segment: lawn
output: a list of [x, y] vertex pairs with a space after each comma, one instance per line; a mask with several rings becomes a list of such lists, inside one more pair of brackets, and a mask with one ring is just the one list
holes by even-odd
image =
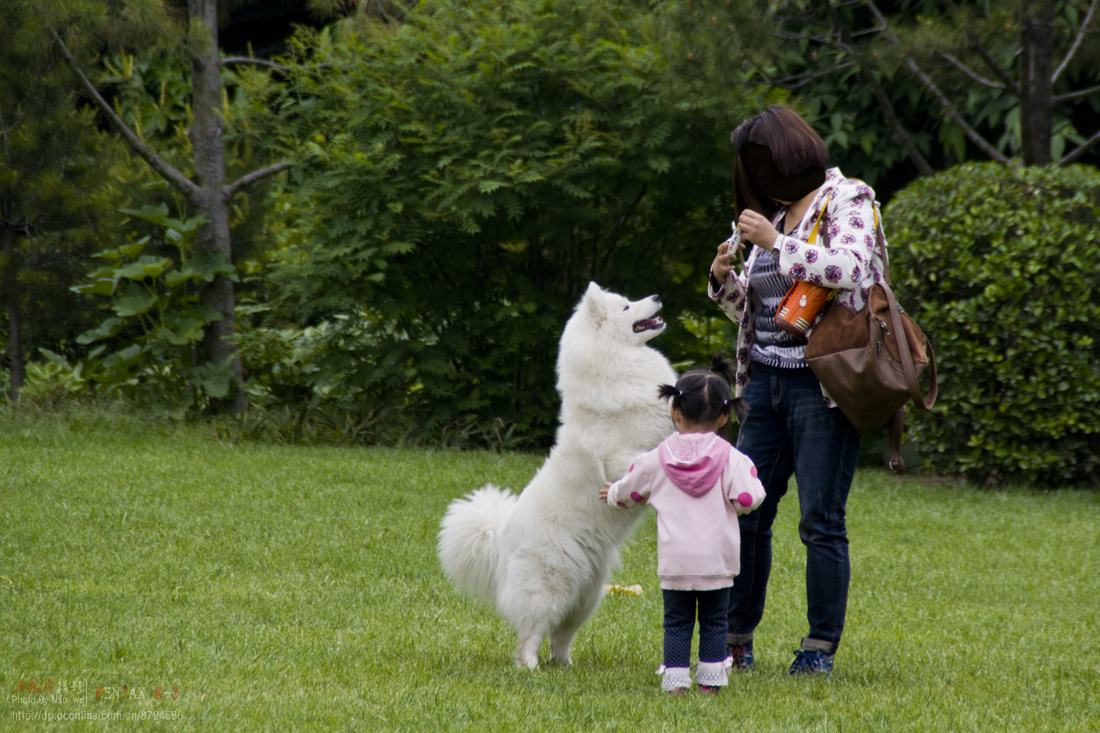
[[661, 660], [661, 604], [655, 576], [655, 529], [651, 514], [627, 545], [614, 583], [644, 587], [642, 596], [610, 595], [577, 637], [571, 669], [519, 670], [512, 665], [513, 633], [490, 609], [459, 595], [441, 575], [433, 544], [447, 502], [488, 481], [520, 489], [541, 464], [542, 456], [394, 449], [293, 447], [233, 442], [231, 428], [171, 424], [101, 413], [46, 418], [0, 411], [0, 730], [287, 731], [291, 730], [654, 731], [1087, 731], [1100, 727], [1100, 492], [972, 489], [955, 483], [861, 471], [848, 506], [853, 569], [848, 628], [831, 680], [791, 679], [785, 673], [804, 629], [803, 552], [796, 534], [797, 508], [790, 498], [781, 510], [768, 610], [757, 634], [757, 673], [737, 676], [718, 698], [661, 696], [655, 671]]

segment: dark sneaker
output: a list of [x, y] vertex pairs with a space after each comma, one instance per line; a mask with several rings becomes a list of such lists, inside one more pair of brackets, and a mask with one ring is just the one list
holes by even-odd
[[753, 643], [751, 640], [743, 645], [732, 645], [728, 646], [728, 650], [732, 664], [731, 670], [754, 671]]
[[831, 674], [834, 664], [834, 656], [819, 650], [809, 651], [799, 649], [795, 653], [796, 657], [790, 668], [789, 675], [793, 676], [800, 675], [816, 676], [821, 675], [827, 677]]

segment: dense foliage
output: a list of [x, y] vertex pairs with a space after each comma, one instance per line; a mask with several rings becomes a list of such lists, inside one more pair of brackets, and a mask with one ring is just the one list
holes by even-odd
[[1088, 41], [1095, 34], [1097, 6], [1065, 0], [1037, 3], [1021, 0], [993, 3], [970, 0], [899, 0], [840, 3], [811, 0], [780, 0], [760, 5], [768, 24], [755, 33], [737, 33], [765, 61], [756, 68], [763, 79], [802, 95], [836, 153], [838, 149], [880, 193], [893, 192], [917, 172], [924, 175], [970, 160], [997, 160], [1006, 164], [1014, 157], [1039, 166], [1054, 161], [1100, 163], [1100, 141], [1095, 137], [1100, 101], [1100, 46]]
[[938, 406], [928, 413], [909, 411], [911, 433], [927, 461], [940, 472], [961, 473], [976, 481], [1022, 480], [1042, 485], [1096, 484], [1100, 462], [1100, 368], [1096, 357], [1100, 340], [1100, 284], [1097, 254], [1100, 244], [1100, 171], [1087, 167], [1010, 169], [996, 164], [963, 165], [906, 187], [886, 209], [894, 279], [902, 299], [934, 341], [941, 380]]
[[[423, 435], [468, 418], [519, 426], [524, 434], [545, 443], [555, 427], [557, 407], [553, 370], [561, 328], [590, 279], [634, 298], [657, 292], [666, 301], [666, 317], [701, 312], [717, 316], [700, 293], [715, 246], [728, 232], [722, 201], [728, 191], [731, 160], [727, 133], [747, 111], [748, 98], [731, 99], [725, 89], [713, 89], [710, 97], [679, 90], [647, 19], [615, 2], [589, 4], [582, 13], [571, 3], [439, 3], [395, 30], [341, 28], [301, 39], [280, 130], [295, 162], [296, 232], [274, 270], [272, 296], [281, 307], [258, 323], [267, 327], [324, 325], [345, 347], [325, 360], [322, 371], [341, 374], [344, 393], [372, 406], [395, 405]], [[662, 348], [676, 350], [675, 339], [664, 339]]]
[[54, 349], [90, 325], [76, 295], [67, 289], [83, 277], [87, 260], [104, 231], [111, 231], [122, 217], [115, 212], [123, 201], [120, 180], [126, 178], [117, 142], [95, 130], [91, 113], [77, 108], [67, 71], [53, 62], [41, 37], [23, 30], [32, 24], [33, 13], [22, 3], [0, 2], [0, 139], [0, 334], [0, 386], [17, 394], [22, 386], [25, 361], [38, 357], [40, 348]]
[[76, 292], [111, 298], [110, 303], [101, 305], [107, 316], [99, 325], [78, 337], [79, 343], [95, 345], [90, 354], [80, 362], [81, 374], [95, 390], [181, 415], [194, 406], [227, 396], [233, 375], [228, 361], [197, 363], [194, 357], [206, 326], [222, 317], [215, 309], [199, 302], [197, 289], [220, 275], [236, 279], [234, 268], [223, 254], [206, 252], [195, 247], [196, 230], [205, 222], [197, 217], [182, 222], [169, 216], [166, 206], [126, 212], [157, 226], [158, 236], [147, 235], [133, 242], [95, 254], [103, 264], [90, 274], [91, 281], [75, 287]]
[[[219, 403], [228, 379], [221, 358], [204, 367], [197, 329], [225, 322], [193, 299], [213, 272], [233, 280], [238, 349], [251, 410], [239, 420], [244, 431], [297, 439], [330, 436], [367, 442], [542, 447], [552, 438], [557, 409], [553, 370], [560, 331], [590, 279], [633, 298], [659, 293], [671, 326], [654, 345], [683, 366], [731, 345], [734, 327], [703, 297], [705, 271], [731, 217], [729, 132], [743, 117], [779, 100], [799, 107], [827, 140], [835, 165], [872, 183], [884, 202], [900, 295], [928, 328], [939, 352], [944, 395], [932, 415], [910, 414], [911, 439], [934, 469], [982, 480], [1020, 477], [1060, 484], [1089, 482], [1097, 463], [1096, 315], [1085, 247], [1097, 222], [1094, 172], [972, 167], [922, 181], [894, 204], [889, 198], [915, 176], [971, 159], [1004, 159], [1038, 150], [1084, 163], [1099, 160], [1095, 124], [1100, 97], [1096, 44], [1086, 44], [1098, 15], [1065, 0], [1039, 6], [909, 2], [836, 4], [814, 2], [656, 3], [645, 0], [449, 0], [321, 5], [350, 14], [330, 25], [300, 30], [277, 61], [222, 58], [219, 115], [228, 181], [275, 161], [293, 162], [292, 170], [227, 200], [232, 251], [200, 268], [191, 226], [207, 213], [121, 144], [59, 56], [62, 39], [128, 127], [183, 177], [193, 176], [196, 98], [189, 55], [202, 34], [181, 32], [172, 0], [33, 2], [16, 0], [0, 9], [0, 210], [0, 387], [37, 405], [92, 391], [158, 404], [180, 415]], [[223, 1], [221, 18], [239, 21], [242, 5]], [[1046, 92], [1030, 82], [1049, 76]]]

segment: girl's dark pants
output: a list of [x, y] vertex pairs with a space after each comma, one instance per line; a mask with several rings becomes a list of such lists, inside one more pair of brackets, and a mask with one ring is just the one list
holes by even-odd
[[711, 591], [683, 591], [663, 589], [664, 611], [664, 666], [669, 667], [690, 667], [690, 656], [693, 632], [697, 616], [699, 624], [699, 662], [722, 662], [727, 656], [726, 645], [729, 587]]

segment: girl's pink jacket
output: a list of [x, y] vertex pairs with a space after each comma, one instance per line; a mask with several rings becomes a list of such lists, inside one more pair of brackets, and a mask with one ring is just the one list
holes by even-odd
[[724, 439], [713, 433], [673, 433], [655, 449], [640, 456], [625, 477], [610, 486], [607, 498], [608, 505], [626, 508], [649, 504], [656, 510], [658, 533], [658, 573], [661, 588], [673, 590], [714, 590], [731, 586], [739, 570], [740, 539], [737, 515], [755, 510], [764, 499], [765, 492], [752, 461]]

